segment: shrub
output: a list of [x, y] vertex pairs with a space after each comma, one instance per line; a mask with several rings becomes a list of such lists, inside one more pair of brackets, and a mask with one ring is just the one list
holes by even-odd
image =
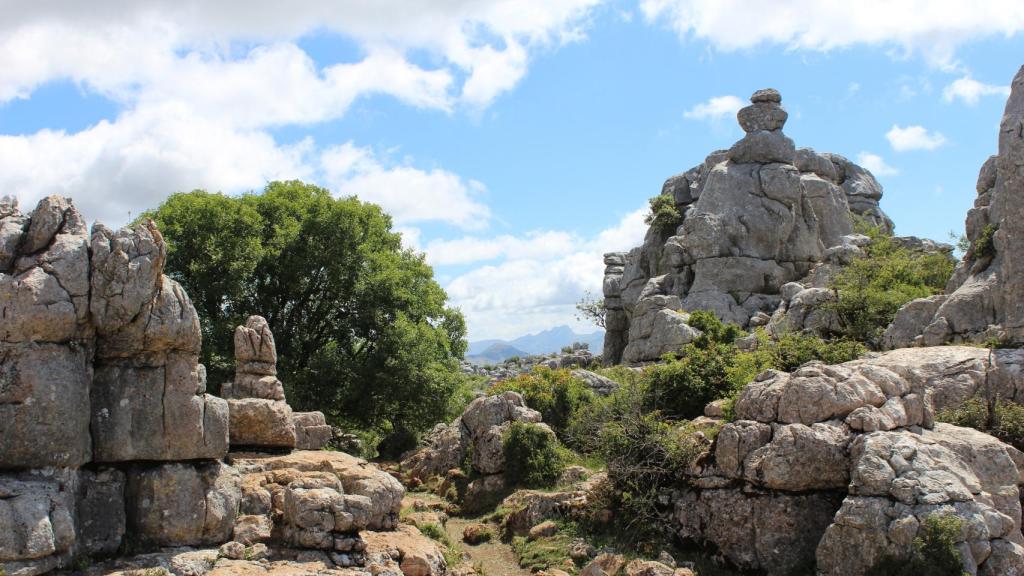
[[711, 342], [702, 347], [695, 344], [685, 345], [680, 359], [648, 369], [645, 373], [646, 384], [644, 405], [647, 411], [661, 411], [666, 417], [688, 419], [701, 415], [706, 404], [716, 399], [728, 396], [736, 388], [730, 377], [730, 369], [733, 365], [737, 352], [733, 345]]
[[699, 330], [703, 333], [701, 337], [704, 341], [716, 342], [726, 344], [732, 344], [739, 338], [747, 334], [737, 325], [732, 323], [723, 323], [713, 312], [707, 311], [695, 311], [690, 313], [687, 322], [690, 326]]
[[566, 369], [554, 370], [542, 365], [529, 374], [522, 374], [514, 378], [497, 383], [488, 390], [489, 394], [494, 395], [510, 390], [522, 394], [527, 406], [541, 413], [544, 423], [548, 424], [560, 437], [564, 436], [565, 431], [574, 414], [584, 405], [593, 401], [595, 395], [585, 384], [571, 375], [571, 371]]
[[920, 528], [918, 537], [914, 541], [912, 552], [908, 558], [885, 557], [867, 572], [865, 576], [961, 576], [965, 574], [956, 545], [964, 525], [960, 518], [952, 514], [946, 515], [934, 514], [925, 519]]
[[674, 231], [682, 222], [682, 217], [678, 210], [676, 209], [674, 199], [671, 195], [663, 194], [649, 199], [650, 211], [645, 217], [645, 223], [663, 231]]
[[943, 422], [973, 428], [987, 433], [1019, 449], [1024, 450], [1024, 406], [1011, 401], [1002, 401], [995, 398], [991, 404], [984, 399], [977, 396], [968, 400], [956, 408], [944, 410], [937, 414], [937, 419]]
[[984, 227], [979, 235], [971, 245], [975, 256], [980, 259], [995, 257], [994, 233], [998, 230], [998, 226], [994, 224], [989, 224]]
[[871, 237], [871, 243], [865, 247], [865, 256], [856, 259], [836, 275], [831, 284], [837, 298], [825, 306], [836, 313], [840, 326], [839, 335], [847, 339], [863, 342], [873, 348], [877, 348], [881, 335], [902, 305], [914, 299], [933, 295], [942, 292], [953, 271], [953, 263], [947, 255], [939, 253], [924, 254], [903, 248], [878, 227], [859, 228]]
[[549, 487], [555, 485], [565, 468], [565, 459], [555, 437], [541, 426], [519, 422], [513, 422], [503, 437], [503, 450], [505, 458], [505, 477], [511, 484], [529, 487]]

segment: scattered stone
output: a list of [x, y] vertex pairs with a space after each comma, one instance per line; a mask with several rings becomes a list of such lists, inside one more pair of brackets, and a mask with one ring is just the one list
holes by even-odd
[[465, 543], [472, 545], [477, 545], [492, 540], [494, 536], [494, 531], [492, 527], [486, 524], [478, 523], [473, 523], [466, 526], [463, 530], [462, 538]]
[[536, 540], [552, 536], [558, 532], [558, 526], [553, 520], [547, 520], [534, 526], [528, 531], [528, 540]]

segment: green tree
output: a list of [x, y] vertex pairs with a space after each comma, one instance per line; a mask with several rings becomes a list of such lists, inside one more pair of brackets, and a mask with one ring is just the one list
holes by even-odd
[[279, 374], [296, 409], [321, 409], [337, 424], [370, 428], [408, 443], [420, 431], [442, 418], [459, 383], [457, 360], [465, 353], [465, 322], [458, 310], [446, 307], [446, 294], [436, 282], [422, 255], [402, 247], [400, 235], [391, 230], [391, 219], [377, 206], [352, 198], [333, 198], [327, 190], [296, 181], [270, 183], [263, 192], [232, 197], [200, 190], [175, 194], [150, 214], [169, 243], [167, 273], [183, 284], [193, 299], [204, 327], [203, 359], [214, 387], [231, 378], [233, 367], [233, 329], [252, 313], [267, 318], [278, 346]]

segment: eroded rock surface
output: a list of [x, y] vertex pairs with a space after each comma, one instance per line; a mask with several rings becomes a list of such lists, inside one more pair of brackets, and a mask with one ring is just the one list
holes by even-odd
[[993, 339], [1014, 343], [1024, 342], [1024, 267], [1020, 255], [1024, 249], [1024, 133], [1024, 66], [1012, 81], [1011, 92], [1000, 125], [997, 155], [991, 157], [981, 168], [977, 184], [977, 198], [966, 218], [966, 236], [972, 245], [957, 266], [944, 295], [911, 302], [902, 308], [884, 336], [886, 347], [895, 348], [916, 345], [932, 346], [949, 342], [983, 342]]
[[960, 549], [969, 573], [1024, 574], [1024, 551], [1020, 528], [1020, 491], [1024, 469], [1024, 454], [977, 430], [934, 423], [935, 411], [957, 406], [974, 395], [997, 394], [1006, 399], [1019, 398], [1024, 381], [1020, 368], [1024, 351], [953, 347], [903, 349], [838, 365], [808, 364], [791, 373], [766, 371], [745, 387], [735, 403], [736, 420], [722, 426], [711, 453], [695, 467], [686, 489], [676, 501], [675, 516], [679, 535], [685, 539], [712, 544], [726, 560], [742, 568], [780, 574], [815, 564], [825, 576], [859, 576], [885, 556], [907, 556], [923, 519], [932, 514], [954, 514], [965, 520]]

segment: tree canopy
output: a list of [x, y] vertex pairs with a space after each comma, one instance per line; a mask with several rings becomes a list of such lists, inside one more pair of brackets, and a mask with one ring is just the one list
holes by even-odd
[[270, 182], [263, 192], [231, 196], [199, 190], [171, 195], [160, 207], [145, 215], [154, 219], [168, 242], [167, 273], [186, 287], [202, 320], [204, 343], [202, 357], [214, 388], [233, 376], [233, 329], [251, 314], [264, 315], [276, 336], [280, 374], [291, 404], [299, 409], [324, 411], [332, 422], [369, 428], [406, 437], [444, 418], [448, 400], [458, 384], [457, 360], [465, 353], [465, 323], [460, 311], [446, 306], [446, 296], [421, 254], [402, 247], [400, 235], [392, 231], [391, 219], [377, 206], [352, 198], [333, 198], [327, 190], [297, 181]]

